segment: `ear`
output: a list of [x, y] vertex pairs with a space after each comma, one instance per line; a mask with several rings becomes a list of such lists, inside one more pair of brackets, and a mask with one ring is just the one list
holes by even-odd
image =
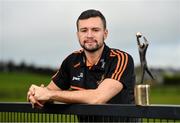
[[104, 39], [106, 39], [108, 35], [108, 31], [109, 30], [105, 29], [104, 34]]

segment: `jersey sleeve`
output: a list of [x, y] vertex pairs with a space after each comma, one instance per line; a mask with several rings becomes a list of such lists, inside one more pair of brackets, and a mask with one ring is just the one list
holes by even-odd
[[70, 88], [70, 82], [69, 84], [70, 80], [68, 80], [69, 76], [69, 74], [68, 69], [69, 71], [68, 66], [68, 61], [66, 58], [61, 65], [61, 66], [54, 76], [52, 77], [52, 81], [60, 88], [63, 90], [66, 90]]
[[135, 83], [134, 63], [133, 58], [128, 54], [124, 52], [118, 51], [111, 51], [113, 52], [109, 55], [112, 57], [111, 60], [111, 64], [107, 73], [107, 78], [115, 79], [116, 80], [120, 82], [126, 87], [133, 86], [131, 85]]

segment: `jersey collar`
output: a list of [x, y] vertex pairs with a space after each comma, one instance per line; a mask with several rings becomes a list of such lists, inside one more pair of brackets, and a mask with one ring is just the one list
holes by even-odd
[[[105, 44], [103, 51], [103, 52], [99, 61], [96, 66], [95, 64], [92, 68], [93, 69], [97, 69], [104, 70], [107, 59], [110, 52], [110, 48]], [[86, 65], [86, 57], [84, 51], [82, 53], [81, 62], [80, 60], [80, 65], [81, 67], [85, 67]]]

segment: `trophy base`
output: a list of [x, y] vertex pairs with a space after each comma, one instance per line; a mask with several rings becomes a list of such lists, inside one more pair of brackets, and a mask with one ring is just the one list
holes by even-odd
[[146, 84], [140, 84], [135, 86], [135, 92], [134, 90], [135, 94], [135, 104], [138, 105], [145, 106], [149, 105], [149, 95], [150, 85]]

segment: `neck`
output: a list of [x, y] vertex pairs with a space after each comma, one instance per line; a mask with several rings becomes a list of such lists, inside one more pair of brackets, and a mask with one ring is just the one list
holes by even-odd
[[104, 44], [100, 49], [94, 52], [89, 52], [85, 51], [86, 59], [86, 64], [87, 66], [91, 66], [96, 65], [101, 57], [104, 47]]

